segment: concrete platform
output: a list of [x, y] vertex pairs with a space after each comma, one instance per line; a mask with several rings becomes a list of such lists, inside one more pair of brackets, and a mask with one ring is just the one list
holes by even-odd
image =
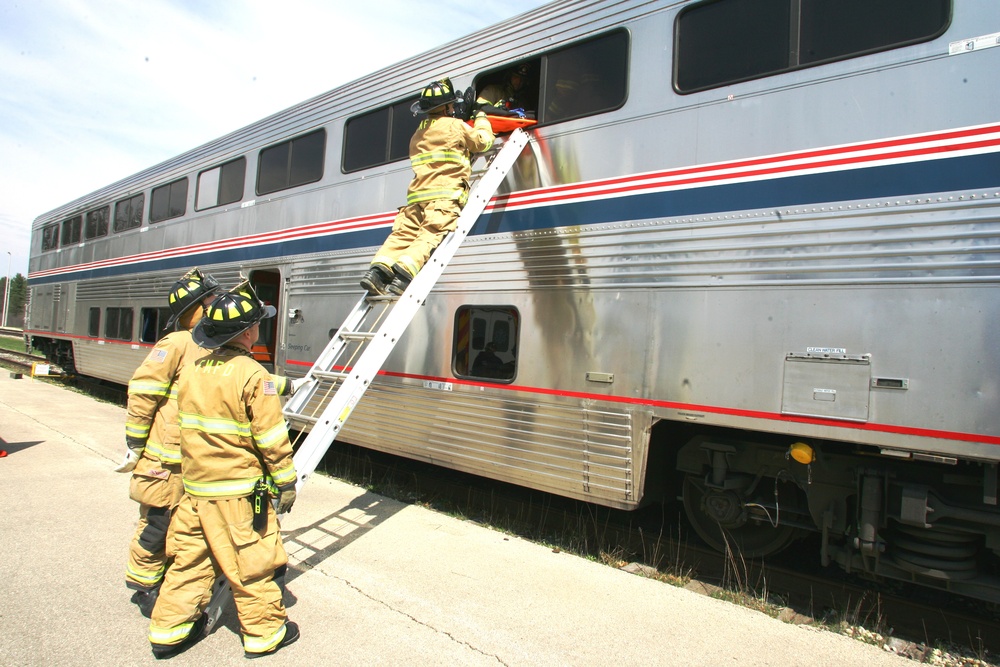
[[[283, 528], [292, 562], [285, 605], [303, 633], [300, 641], [261, 661], [265, 665], [782, 665], [907, 665], [910, 661], [832, 632], [786, 624], [757, 612], [637, 576], [424, 509], [390, 500], [318, 475], [304, 489]], [[0, 665], [137, 665], [154, 663], [146, 637], [148, 622], [131, 603], [123, 582], [126, 550], [138, 516], [137, 505], [127, 498], [128, 476], [111, 471], [124, 453], [124, 411], [47, 382], [1, 375], [0, 384], [0, 448], [9, 452], [0, 462]], [[170, 663], [203, 667], [245, 664], [235, 615], [230, 607], [220, 628]]]

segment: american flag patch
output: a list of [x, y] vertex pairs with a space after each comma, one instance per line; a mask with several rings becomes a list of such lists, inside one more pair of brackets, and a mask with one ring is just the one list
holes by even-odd
[[164, 362], [167, 356], [167, 351], [164, 349], [154, 349], [149, 356], [150, 360], [155, 362], [162, 363]]
[[264, 395], [277, 395], [275, 383], [273, 380], [265, 380], [263, 384], [263, 391]]

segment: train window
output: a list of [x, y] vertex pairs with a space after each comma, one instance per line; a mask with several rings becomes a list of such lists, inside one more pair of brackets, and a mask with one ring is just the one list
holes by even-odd
[[232, 203], [240, 201], [243, 197], [246, 167], [246, 158], [242, 157], [235, 160], [200, 173], [198, 179], [195, 209], [200, 210]]
[[140, 312], [140, 318], [139, 341], [145, 343], [155, 343], [161, 338], [169, 332], [164, 330], [164, 326], [169, 319], [171, 313], [168, 308], [142, 308]]
[[950, 20], [952, 0], [763, 0], [710, 0], [685, 8], [678, 16], [675, 26], [675, 60], [674, 85], [677, 92], [688, 93], [930, 40], [942, 33]]
[[151, 200], [149, 216], [150, 222], [153, 223], [181, 216], [186, 212], [186, 204], [188, 185], [188, 178], [183, 178], [153, 189], [151, 193]]
[[542, 108], [539, 113], [539, 123], [553, 123], [609, 111], [620, 107], [625, 103], [628, 80], [628, 33], [623, 30], [618, 30], [545, 55], [543, 69], [545, 73], [542, 89]]
[[122, 308], [110, 307], [106, 309], [105, 326], [105, 338], [115, 340], [132, 341], [133, 317], [133, 308]]
[[105, 206], [86, 213], [85, 240], [106, 236], [108, 232], [108, 226], [110, 207]]
[[61, 245], [65, 247], [71, 245], [79, 243], [81, 239], [82, 225], [82, 214], [66, 220], [62, 224], [62, 230]]
[[322, 178], [325, 149], [325, 130], [322, 129], [261, 150], [259, 157], [259, 166], [257, 182], [257, 194], [262, 195], [318, 181]]
[[419, 124], [420, 118], [414, 117], [410, 109], [415, 97], [350, 119], [345, 124], [344, 150], [342, 168], [345, 173], [380, 165], [409, 157], [409, 140]]
[[457, 309], [455, 321], [453, 371], [456, 376], [505, 382], [511, 382], [516, 375], [517, 363], [517, 343], [519, 332], [519, 312], [512, 306], [468, 306]]
[[94, 307], [89, 309], [88, 334], [91, 338], [96, 338], [100, 336], [100, 308]]
[[144, 202], [144, 194], [139, 194], [116, 202], [113, 231], [117, 233], [130, 229], [138, 227], [141, 225]]
[[42, 232], [42, 251], [48, 251], [57, 249], [59, 245], [59, 224], [55, 223], [43, 227]]

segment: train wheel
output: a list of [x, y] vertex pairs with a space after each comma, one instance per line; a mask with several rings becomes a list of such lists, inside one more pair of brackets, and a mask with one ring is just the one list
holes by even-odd
[[697, 475], [687, 474], [683, 484], [683, 499], [685, 512], [696, 533], [711, 547], [721, 552], [738, 551], [745, 557], [759, 557], [776, 553], [785, 548], [798, 537], [799, 533], [795, 528], [779, 524], [776, 528], [768, 521], [761, 522], [749, 520], [744, 498], [737, 492], [706, 487], [704, 479]]

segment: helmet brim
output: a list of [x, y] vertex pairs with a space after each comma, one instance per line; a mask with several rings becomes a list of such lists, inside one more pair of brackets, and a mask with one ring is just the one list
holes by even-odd
[[420, 100], [416, 101], [411, 105], [410, 109], [412, 116], [426, 115], [436, 111], [445, 107], [449, 104], [455, 104], [464, 100], [464, 97], [456, 97], [455, 99], [447, 101], [430, 108], [425, 109], [420, 106]]
[[276, 315], [276, 309], [273, 305], [262, 305], [260, 318], [238, 329], [221, 332], [210, 333], [208, 330], [212, 324], [209, 320], [209, 327], [205, 327], [206, 321], [204, 317], [192, 331], [192, 338], [201, 348], [216, 349], [231, 341], [261, 321], [272, 318]]

